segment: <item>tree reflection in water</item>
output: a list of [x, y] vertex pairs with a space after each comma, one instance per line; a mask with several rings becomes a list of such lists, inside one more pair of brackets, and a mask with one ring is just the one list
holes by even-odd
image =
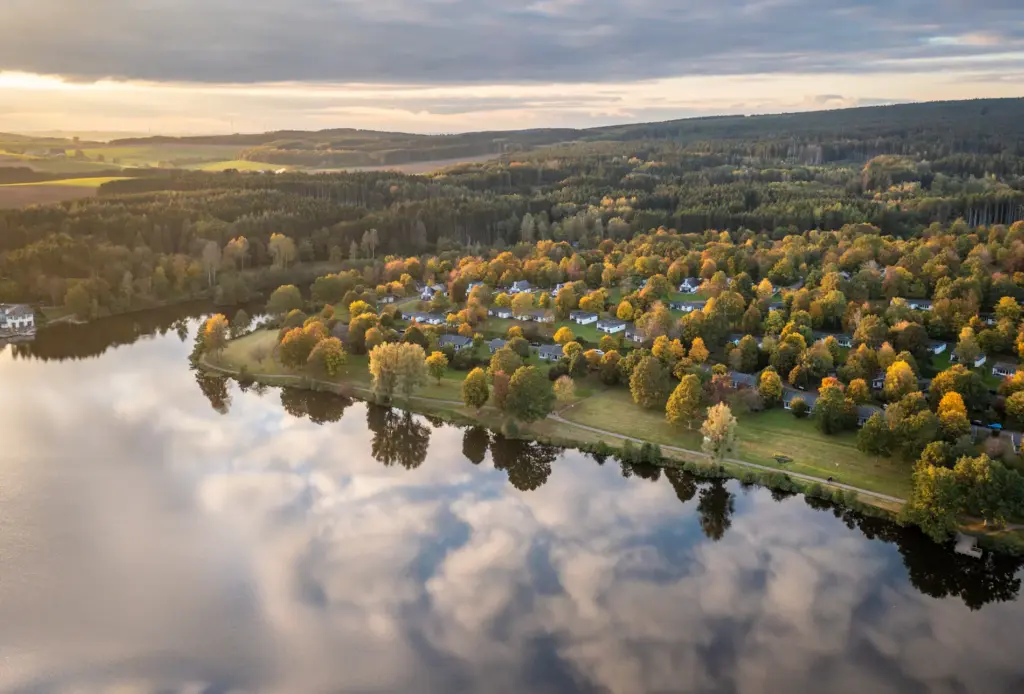
[[368, 403], [367, 408], [367, 426], [372, 431], [371, 454], [379, 462], [386, 466], [398, 464], [407, 469], [415, 469], [423, 463], [428, 451], [431, 431], [429, 427], [416, 421], [411, 413]]
[[281, 403], [286, 412], [297, 418], [308, 418], [316, 424], [334, 423], [340, 421], [346, 409], [352, 404], [352, 400], [339, 395], [296, 388], [282, 388], [281, 393]]
[[500, 434], [495, 434], [491, 443], [492, 460], [495, 468], [506, 472], [512, 485], [521, 491], [532, 491], [543, 485], [551, 474], [551, 465], [562, 450], [558, 447], [516, 439], [507, 438]]
[[203, 394], [209, 401], [214, 410], [223, 415], [228, 413], [231, 403], [231, 399], [228, 390], [228, 383], [229, 379], [225, 377], [209, 374], [200, 370], [194, 370], [195, 377], [200, 389]]
[[463, 443], [462, 452], [474, 465], [478, 465], [485, 459], [490, 443], [490, 435], [487, 429], [480, 427], [470, 427], [465, 430], [463, 438]]
[[731, 519], [734, 512], [734, 496], [726, 487], [723, 480], [715, 480], [700, 489], [697, 509], [702, 530], [707, 538], [716, 542], [720, 540], [731, 525]]
[[674, 489], [677, 497], [681, 503], [686, 503], [692, 500], [696, 494], [698, 489], [697, 479], [692, 475], [682, 470], [668, 467], [665, 471], [665, 475]]

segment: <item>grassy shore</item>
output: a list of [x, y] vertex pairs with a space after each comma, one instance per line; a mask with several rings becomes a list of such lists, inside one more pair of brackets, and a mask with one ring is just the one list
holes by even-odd
[[[829, 476], [846, 485], [904, 499], [910, 494], [910, 468], [897, 461], [868, 456], [854, 448], [854, 435], [823, 436], [809, 420], [799, 420], [781, 409], [740, 416], [740, 446], [734, 457], [739, 461], [820, 479], [824, 483]], [[520, 428], [523, 435], [534, 439], [571, 446], [591, 446], [604, 444], [618, 449], [626, 436], [684, 450], [667, 453], [676, 460], [703, 461], [701, 454], [687, 455], [685, 451], [700, 451], [700, 433], [670, 426], [661, 413], [638, 408], [624, 388], [608, 388], [592, 377], [578, 379], [576, 397], [558, 412], [569, 424], [551, 419]], [[347, 364], [335, 378], [312, 381], [307, 376], [287, 370], [275, 358], [277, 331], [261, 330], [231, 342], [214, 364], [234, 372], [244, 369], [253, 377], [271, 384], [315, 387], [358, 396], [367, 396], [371, 384], [367, 356], [349, 355]], [[466, 374], [449, 370], [439, 383], [433, 380], [417, 391], [416, 401], [407, 404], [411, 409], [445, 415], [460, 421], [474, 421], [499, 429], [504, 421], [501, 412], [489, 407], [477, 412], [461, 406], [461, 384]], [[891, 511], [895, 505], [875, 499], [871, 503]], [[781, 465], [774, 456], [785, 455], [793, 461]], [[741, 477], [744, 469], [737, 464], [734, 476]], [[592, 432], [582, 427], [591, 427], [607, 433]]]

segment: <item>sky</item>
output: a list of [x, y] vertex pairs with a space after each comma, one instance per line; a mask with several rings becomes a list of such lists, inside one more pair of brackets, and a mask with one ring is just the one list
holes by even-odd
[[577, 127], [717, 114], [785, 112], [928, 100], [1024, 96], [1024, 13], [1019, 0], [642, 0], [92, 0], [3, 0], [0, 4], [0, 131], [117, 131], [179, 134], [352, 127], [431, 133], [536, 127]]

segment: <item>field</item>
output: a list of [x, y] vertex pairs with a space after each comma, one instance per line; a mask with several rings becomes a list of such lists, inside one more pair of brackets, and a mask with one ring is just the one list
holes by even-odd
[[324, 173], [346, 171], [354, 172], [365, 171], [395, 171], [407, 174], [424, 174], [433, 173], [442, 169], [461, 164], [483, 162], [495, 159], [497, 155], [489, 154], [479, 156], [439, 160], [375, 166], [359, 167], [349, 167], [338, 169], [311, 169], [311, 173]]
[[205, 162], [200, 164], [189, 166], [187, 168], [205, 171], [217, 172], [232, 169], [240, 171], [275, 171], [282, 168], [290, 169], [292, 167], [286, 167], [260, 162], [233, 159], [223, 161]]
[[53, 203], [84, 198], [93, 195], [101, 184], [113, 180], [122, 180], [116, 177], [102, 177], [59, 180], [36, 183], [28, 183], [0, 185], [0, 208], [16, 208], [32, 205]]

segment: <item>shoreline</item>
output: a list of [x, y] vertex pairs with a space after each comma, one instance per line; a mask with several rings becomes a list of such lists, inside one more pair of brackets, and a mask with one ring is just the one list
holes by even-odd
[[[904, 499], [805, 474], [782, 470], [740, 460], [727, 458], [716, 465], [708, 461], [708, 455], [700, 451], [658, 444], [661, 460], [646, 463], [660, 468], [681, 470], [701, 479], [734, 479], [744, 484], [753, 484], [773, 490], [799, 494], [831, 503], [842, 508], [902, 525], [897, 517]], [[572, 422], [553, 412], [546, 418], [531, 425], [521, 425], [513, 438], [617, 457], [627, 462], [633, 462], [623, 455], [623, 443], [642, 444], [648, 441]], [[365, 402], [373, 402], [372, 391], [363, 385], [325, 381], [306, 375], [281, 373], [271, 374], [256, 374], [212, 363], [205, 353], [195, 362], [196, 368], [211, 374], [238, 380], [242, 378], [271, 387], [289, 387], [329, 393]], [[458, 426], [480, 426], [499, 433], [503, 417], [484, 416], [498, 413], [489, 405], [475, 413], [468, 411], [462, 402], [414, 395], [402, 402], [392, 402], [389, 406], [417, 414], [434, 417]], [[975, 540], [979, 547], [993, 552], [1017, 555], [1024, 554], [1024, 529], [1011, 525], [1001, 528], [988, 527], [966, 518], [957, 532]], [[549, 424], [554, 424], [557, 432], [546, 433]], [[570, 427], [576, 435], [565, 435]], [[621, 445], [610, 445], [607, 438]]]

